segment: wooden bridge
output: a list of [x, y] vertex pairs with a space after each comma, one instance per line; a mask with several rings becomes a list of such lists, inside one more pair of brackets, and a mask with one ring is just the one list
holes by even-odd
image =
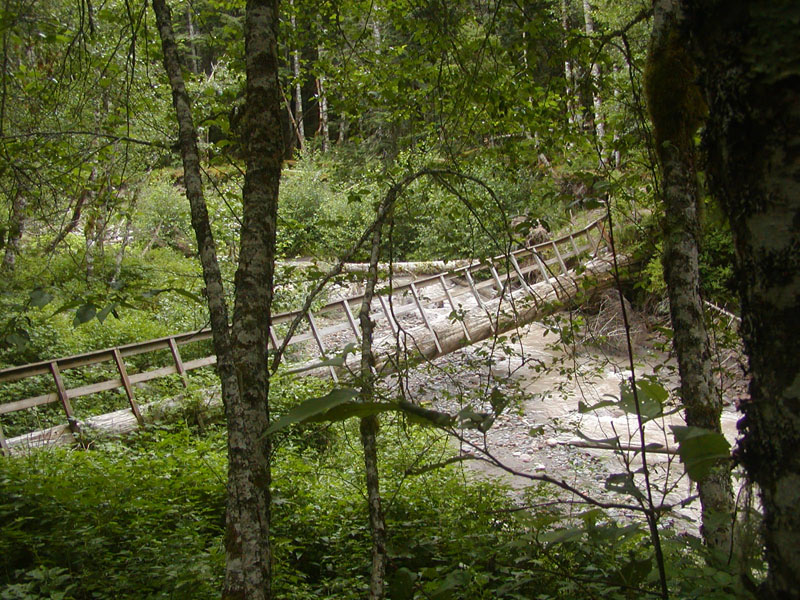
[[[541, 244], [437, 274], [425, 276], [401, 284], [385, 283], [373, 300], [371, 316], [375, 324], [374, 346], [382, 371], [392, 371], [409, 362], [438, 357], [534, 320], [572, 300], [584, 286], [603, 287], [612, 281], [612, 261], [607, 242], [605, 219], [599, 219], [578, 231]], [[0, 404], [0, 448], [3, 452], [55, 443], [73, 443], [77, 433], [91, 428], [120, 432], [145, 424], [136, 396], [137, 386], [156, 379], [177, 375], [187, 387], [189, 371], [215, 364], [216, 356], [207, 354], [185, 361], [180, 348], [211, 339], [211, 330], [202, 330], [0, 370], [0, 385], [32, 379], [51, 388], [45, 393]], [[357, 365], [356, 357], [340, 366], [313, 367], [326, 358], [342, 353], [348, 345], [361, 339], [356, 315], [364, 297], [358, 295], [336, 300], [305, 314], [302, 326], [292, 335], [282, 362], [289, 371], [329, 372], [335, 380], [348, 376], [350, 365]], [[2, 416], [47, 405], [61, 406], [63, 423], [7, 439], [2, 430]], [[73, 407], [73, 400], [111, 390], [123, 390], [127, 399], [125, 409], [83, 419]], [[274, 315], [270, 333], [271, 349], [278, 348], [298, 310]], [[132, 357], [155, 353], [168, 357], [166, 365], [133, 373]], [[66, 385], [64, 372], [104, 372], [99, 381], [74, 387]], [[108, 377], [108, 366], [113, 367], [113, 376]]]

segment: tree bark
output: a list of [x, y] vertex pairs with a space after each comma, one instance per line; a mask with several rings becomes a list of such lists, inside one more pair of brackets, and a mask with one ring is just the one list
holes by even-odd
[[[324, 75], [320, 74], [317, 79], [317, 89], [319, 113], [319, 133], [321, 137], [321, 150], [326, 153], [329, 148], [329, 118], [327, 93], [325, 85], [326, 84]], [[321, 58], [323, 54], [322, 47], [319, 47], [318, 53]]]
[[[722, 401], [713, 383], [709, 340], [705, 326], [700, 288], [698, 255], [699, 251], [698, 189], [694, 135], [702, 117], [703, 102], [696, 84], [695, 66], [678, 32], [678, 6], [675, 0], [655, 0], [654, 5], [654, 21], [648, 59], [645, 84], [649, 110], [654, 127], [656, 150], [661, 169], [661, 194], [665, 209], [662, 265], [668, 292], [674, 334], [673, 343], [677, 355], [681, 384], [681, 395], [687, 424], [721, 433]], [[731, 553], [733, 502], [729, 462], [720, 462], [698, 486], [702, 509], [702, 534], [707, 545], [714, 550], [718, 562], [725, 562]]]
[[25, 212], [26, 202], [24, 197], [19, 189], [16, 189], [12, 203], [7, 238], [5, 241], [5, 250], [2, 263], [3, 269], [7, 271], [13, 271], [16, 265], [16, 259], [20, 251], [21, 242], [25, 227]]
[[266, 354], [275, 238], [275, 214], [282, 150], [280, 129], [275, 34], [277, 18], [277, 3], [251, 0], [247, 3], [245, 29], [247, 80], [244, 121], [247, 168], [243, 198], [243, 220], [240, 261], [236, 276], [236, 300], [233, 331], [229, 333], [227, 307], [200, 176], [199, 157], [190, 104], [183, 80], [170, 12], [164, 0], [152, 0], [162, 42], [165, 69], [169, 77], [179, 126], [180, 147], [184, 166], [184, 178], [206, 286], [218, 372], [220, 376], [228, 429], [228, 452], [229, 456], [225, 542], [226, 572], [222, 598], [241, 600], [268, 600], [271, 596], [271, 555], [269, 541], [269, 487], [270, 483], [269, 442], [265, 434], [268, 423]]
[[576, 121], [576, 116], [574, 102], [574, 70], [568, 54], [568, 38], [570, 29], [569, 18], [569, 0], [561, 0], [561, 22], [564, 36], [562, 44], [566, 55], [564, 62], [565, 88], [566, 103], [568, 123], [571, 125]]
[[[599, 92], [599, 87], [601, 83], [601, 73], [600, 66], [596, 59], [592, 63], [590, 71], [591, 75], [594, 126], [598, 147], [604, 151], [605, 124], [602, 115], [602, 99]], [[590, 5], [589, 0], [583, 0], [583, 5], [585, 28], [586, 35], [591, 38], [594, 34], [595, 28]]]
[[[368, 507], [372, 537], [372, 561], [369, 596], [370, 600], [379, 600], [384, 597], [386, 561], [386, 527], [380, 494], [377, 448], [377, 436], [379, 425], [377, 416], [374, 415], [360, 419], [360, 435], [364, 454]], [[367, 402], [374, 401], [374, 380], [375, 358], [372, 347], [374, 323], [370, 319], [371, 306], [377, 284], [383, 221], [381, 214], [386, 217], [386, 205], [393, 204], [396, 188], [392, 188], [383, 203], [383, 210], [379, 210], [378, 223], [373, 232], [367, 283], [359, 315], [362, 336], [361, 361], [361, 400]]]
[[[301, 52], [298, 45], [292, 52], [292, 63], [293, 75], [295, 82], [295, 102], [294, 115], [296, 126], [296, 133], [298, 145], [301, 149], [305, 144], [304, 115], [302, 93], [301, 68]], [[293, 34], [297, 35], [296, 15], [292, 12], [290, 21]], [[290, 0], [290, 5], [293, 12], [294, 9], [294, 0]], [[298, 44], [297, 39], [294, 44]]]
[[48, 254], [54, 250], [66, 237], [70, 233], [77, 227], [80, 222], [82, 211], [86, 202], [92, 198], [94, 194], [90, 187], [96, 181], [97, 175], [97, 170], [95, 166], [91, 171], [87, 185], [82, 191], [75, 204], [69, 223], [66, 224], [55, 238], [48, 244], [42, 253]]
[[235, 278], [236, 296], [232, 337], [236, 374], [240, 388], [240, 403], [227, 411], [229, 465], [228, 476], [228, 508], [226, 522], [227, 567], [223, 598], [257, 600], [271, 598], [270, 498], [271, 471], [270, 466], [271, 445], [266, 432], [269, 425], [269, 377], [267, 355], [273, 288], [278, 192], [284, 149], [280, 116], [281, 98], [278, 76], [277, 36], [279, 17], [278, 0], [248, 0], [246, 7], [245, 32], [246, 85], [243, 121], [246, 170], [243, 192], [243, 211], [239, 262]]
[[751, 479], [759, 485], [764, 514], [764, 530], [768, 574], [760, 598], [800, 598], [800, 403], [800, 353], [796, 342], [800, 337], [800, 139], [800, 77], [798, 71], [796, 4], [784, 0], [683, 0], [691, 46], [701, 70], [701, 84], [710, 109], [704, 137], [710, 186], [730, 219], [734, 243], [742, 319], [742, 331], [751, 376], [750, 397], [740, 404], [745, 417], [738, 423], [742, 437], [736, 453]]

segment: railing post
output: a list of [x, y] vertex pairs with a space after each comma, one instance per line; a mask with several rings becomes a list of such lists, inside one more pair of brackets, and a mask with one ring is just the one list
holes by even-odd
[[6, 455], [10, 455], [10, 449], [8, 445], [4, 434], [2, 429], [2, 425], [0, 422], [0, 454]]
[[501, 281], [498, 272], [494, 266], [490, 261], [489, 266], [490, 272], [492, 276], [496, 286], [498, 292], [501, 298], [504, 296], [505, 291], [505, 287]]
[[144, 426], [144, 421], [134, 397], [132, 386], [121, 354], [118, 348], [114, 348], [113, 351], [114, 360], [117, 366], [123, 385], [126, 394], [128, 398], [131, 409], [136, 419], [140, 426]]
[[354, 316], [350, 308], [348, 301], [345, 299], [341, 301], [345, 314], [353, 332], [357, 342], [361, 342], [361, 338], [357, 324], [356, 324]]
[[568, 270], [565, 263], [559, 250], [556, 242], [552, 242], [552, 246], [555, 254], [562, 270], [562, 272], [565, 276], [568, 272]]
[[572, 233], [569, 234], [569, 239], [571, 243], [576, 259], [578, 257], [580, 253]]
[[443, 351], [436, 333], [429, 321], [426, 314], [423, 309], [417, 289], [414, 283], [410, 282], [410, 289], [415, 303], [419, 311], [421, 317], [425, 325], [432, 335], [436, 347], [440, 355], [444, 352]]
[[390, 326], [393, 333], [397, 333], [399, 330], [398, 324], [396, 322], [393, 315], [389, 309], [385, 300], [382, 295], [378, 295], [379, 302], [388, 321]]
[[[441, 273], [439, 276], [439, 280], [450, 305], [454, 313], [458, 314], [458, 310], [455, 304], [454, 300], [447, 287], [446, 282], [443, 275]], [[460, 322], [465, 334], [467, 341], [471, 342], [471, 337], [468, 329], [463, 319], [456, 319]]]
[[550, 281], [550, 276], [537, 250], [533, 250], [533, 255], [544, 281]]
[[168, 341], [173, 359], [174, 360], [177, 372], [181, 378], [182, 382], [184, 388], [188, 388], [188, 379], [177, 344], [174, 338], [170, 337]]
[[279, 345], [276, 337], [274, 331], [274, 327], [270, 325], [269, 329], [268, 334], [269, 332], [269, 338], [272, 343], [273, 347], [273, 349], [277, 351], [279, 347]]
[[[321, 354], [321, 358], [324, 359], [326, 354], [326, 349], [320, 335], [313, 316], [313, 315], [309, 309], [306, 314], [313, 336], [317, 344]], [[338, 378], [334, 369], [333, 366], [329, 366], [330, 373], [335, 383], [338, 383]]]
[[74, 433], [79, 433], [80, 428], [73, 412], [69, 399], [57, 362], [55, 361], [49, 363], [49, 368], [54, 379], [58, 396], [66, 415], [70, 430]]

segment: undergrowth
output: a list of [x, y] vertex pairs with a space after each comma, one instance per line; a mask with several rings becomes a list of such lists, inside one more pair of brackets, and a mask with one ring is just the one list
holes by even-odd
[[[205, 599], [218, 597], [224, 571], [225, 431], [219, 424], [198, 429], [186, 421], [144, 430], [121, 441], [96, 441], [91, 450], [48, 449], [0, 460], [0, 598], [7, 600], [46, 598], [74, 599], [139, 598]], [[599, 510], [586, 511], [566, 524], [555, 508], [518, 511], [503, 487], [475, 480], [458, 467], [432, 470], [420, 475], [406, 475], [408, 469], [448, 457], [451, 450], [441, 434], [395, 422], [386, 422], [381, 438], [382, 486], [389, 531], [389, 597], [396, 599], [429, 598], [637, 598], [651, 595], [655, 579], [645, 536], [638, 528], [609, 521]], [[351, 425], [317, 426], [298, 430], [278, 441], [274, 458], [272, 535], [275, 597], [293, 600], [365, 598], [368, 584], [370, 539], [357, 428]], [[718, 572], [707, 586], [698, 584], [710, 576], [692, 539], [673, 537], [669, 540], [671, 582], [682, 597], [727, 598]], [[551, 504], [548, 490], [536, 487], [529, 490], [528, 504]], [[291, 390], [280, 399], [291, 402]]]

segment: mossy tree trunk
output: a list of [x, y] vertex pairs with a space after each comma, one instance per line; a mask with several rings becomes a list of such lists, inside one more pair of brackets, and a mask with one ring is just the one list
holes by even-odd
[[271, 597], [270, 500], [270, 447], [266, 432], [269, 423], [267, 349], [274, 266], [277, 199], [283, 149], [280, 121], [280, 92], [278, 86], [277, 34], [278, 6], [274, 0], [247, 0], [245, 23], [246, 82], [244, 117], [246, 167], [239, 263], [235, 280], [235, 301], [233, 327], [229, 331], [227, 306], [201, 180], [196, 128], [193, 124], [190, 101], [185, 89], [170, 11], [164, 0], [153, 0], [164, 57], [164, 66], [170, 81], [179, 129], [179, 142], [184, 168], [184, 179], [205, 282], [228, 430], [228, 475], [225, 543], [226, 555], [226, 573], [222, 597], [227, 599], [266, 600]]
[[235, 301], [232, 337], [234, 359], [241, 400], [235, 407], [226, 407], [229, 459], [226, 528], [226, 577], [223, 598], [257, 600], [271, 598], [270, 499], [270, 444], [266, 432], [269, 425], [269, 378], [267, 354], [273, 290], [278, 191], [284, 150], [280, 117], [281, 95], [278, 78], [277, 32], [279, 17], [277, 0], [248, 0], [246, 5], [245, 34], [246, 87], [243, 123], [246, 169], [242, 200], [243, 209], [239, 261], [235, 279]]
[[[704, 321], [698, 266], [699, 231], [698, 208], [699, 196], [694, 135], [705, 112], [705, 106], [696, 81], [696, 69], [686, 45], [679, 32], [679, 7], [676, 0], [654, 0], [654, 23], [651, 37], [645, 83], [649, 111], [653, 122], [657, 155], [660, 163], [661, 195], [664, 206], [663, 272], [668, 292], [674, 334], [673, 341], [679, 367], [682, 400], [687, 424], [721, 433], [721, 398], [713, 383], [709, 340]], [[720, 563], [731, 554], [733, 507], [730, 463], [726, 461], [716, 465], [698, 485], [702, 509], [702, 533], [707, 545], [715, 551]]]
[[760, 598], [800, 598], [800, 409], [800, 185], [800, 58], [797, 29], [800, 7], [793, 0], [682, 0], [686, 13], [686, 27], [701, 75], [700, 82], [710, 109], [704, 137], [710, 186], [731, 221], [742, 315], [742, 332], [751, 376], [750, 397], [741, 405], [745, 417], [738, 423], [742, 438], [736, 453], [752, 480], [759, 485], [765, 520], [764, 529], [768, 575]]

